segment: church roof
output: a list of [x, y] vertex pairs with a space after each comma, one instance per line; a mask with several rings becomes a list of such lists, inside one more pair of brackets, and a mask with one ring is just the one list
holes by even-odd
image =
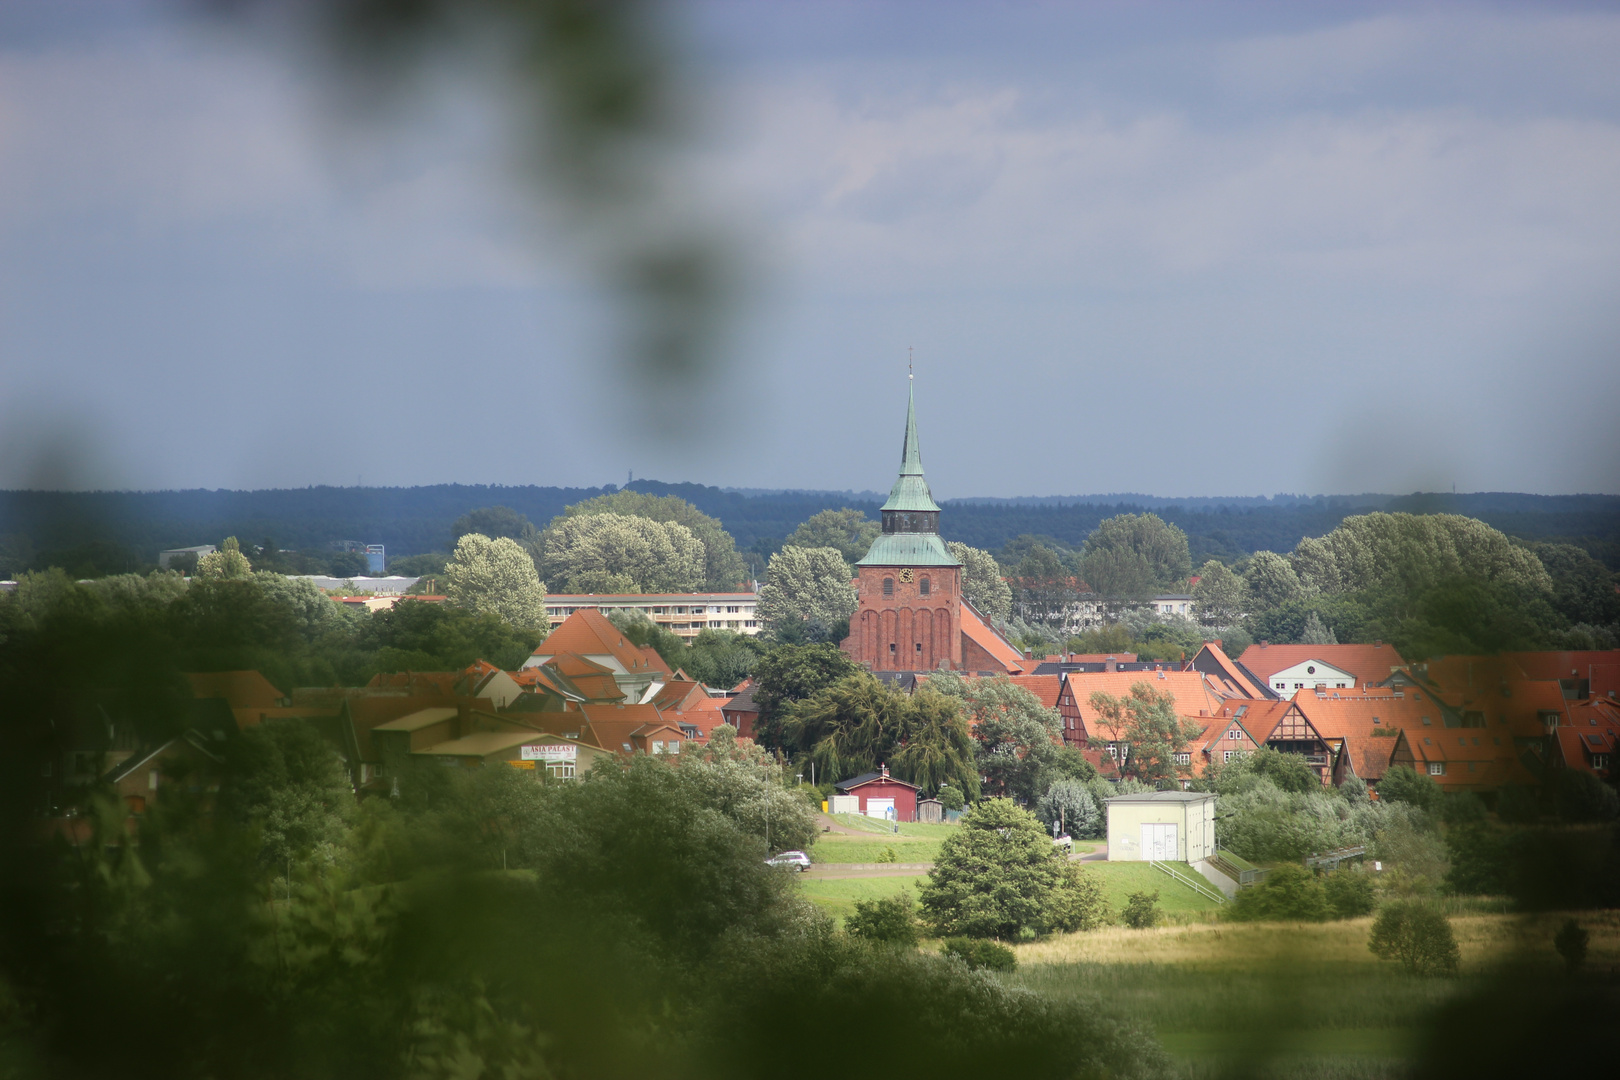
[[962, 564], [951, 554], [937, 533], [886, 533], [879, 536], [867, 553], [857, 564], [861, 566], [888, 566], [907, 567], [940, 566], [954, 567]]
[[880, 509], [884, 511], [921, 512], [939, 512], [940, 508], [934, 501], [923, 473], [915, 419], [914, 383], [909, 398], [900, 472], [886, 503]]

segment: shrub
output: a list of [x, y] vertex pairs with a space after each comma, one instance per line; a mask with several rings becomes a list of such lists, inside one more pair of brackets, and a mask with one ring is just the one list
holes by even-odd
[[1230, 917], [1240, 921], [1299, 921], [1322, 922], [1332, 917], [1332, 911], [1323, 885], [1312, 872], [1299, 865], [1284, 865], [1271, 871], [1265, 880], [1249, 889], [1241, 890], [1227, 910]]
[[1016, 955], [1011, 948], [992, 941], [958, 937], [945, 939], [942, 950], [946, 955], [958, 958], [973, 970], [1011, 971], [1017, 967]]
[[1484, 826], [1471, 826], [1452, 830], [1445, 839], [1450, 853], [1450, 866], [1444, 882], [1447, 891], [1458, 895], [1502, 895], [1509, 892], [1511, 875], [1508, 835]]
[[943, 809], [951, 811], [961, 811], [965, 805], [965, 799], [961, 790], [947, 784], [941, 786], [937, 796], [942, 805]]
[[1407, 803], [1431, 811], [1438, 808], [1442, 795], [1439, 785], [1428, 776], [1419, 774], [1409, 765], [1397, 765], [1386, 771], [1378, 786], [1378, 794], [1381, 800]]
[[1376, 892], [1374, 882], [1370, 874], [1357, 870], [1341, 869], [1328, 875], [1323, 884], [1325, 897], [1336, 918], [1353, 918], [1373, 913], [1376, 907]]
[[1038, 802], [1036, 810], [1038, 817], [1050, 827], [1058, 822], [1068, 834], [1083, 837], [1098, 836], [1103, 824], [1097, 805], [1084, 783], [1073, 779], [1059, 779], [1052, 783]]
[[1615, 791], [1591, 773], [1565, 768], [1558, 775], [1555, 792], [1559, 816], [1567, 822], [1608, 822], [1620, 815], [1620, 800]]
[[1127, 903], [1121, 914], [1122, 921], [1131, 929], [1145, 929], [1152, 928], [1160, 921], [1161, 913], [1157, 905], [1160, 893], [1156, 890], [1152, 892], [1136, 892], [1129, 895]]
[[874, 860], [879, 863], [898, 863], [898, 856], [894, 846], [887, 846], [881, 854]]
[[1483, 824], [1486, 817], [1485, 806], [1481, 799], [1472, 792], [1465, 791], [1448, 794], [1443, 797], [1441, 807], [1441, 817], [1447, 826], [1460, 827]]
[[1054, 916], [1066, 910], [1060, 894], [1073, 885], [1072, 864], [1056, 852], [1051, 839], [1034, 816], [1008, 799], [996, 798], [980, 801], [946, 840], [921, 891], [921, 905], [926, 918], [940, 935], [1009, 939], [1027, 938], [1054, 928]]
[[1499, 819], [1504, 823], [1517, 824], [1534, 824], [1539, 821], [1541, 812], [1538, 795], [1534, 788], [1516, 786], [1502, 788], [1496, 794], [1496, 811]]
[[894, 896], [870, 901], [856, 900], [854, 913], [845, 918], [844, 929], [850, 935], [867, 941], [905, 947], [915, 947], [918, 939], [916, 922], [913, 912], [913, 902], [909, 892], [903, 891]]
[[1571, 972], [1578, 970], [1585, 958], [1590, 934], [1573, 919], [1568, 919], [1554, 938], [1555, 947], [1566, 963]]
[[1375, 921], [1368, 939], [1369, 950], [1382, 959], [1399, 961], [1409, 973], [1417, 975], [1456, 974], [1460, 953], [1449, 922], [1444, 915], [1430, 905], [1414, 901], [1399, 901], [1386, 906]]

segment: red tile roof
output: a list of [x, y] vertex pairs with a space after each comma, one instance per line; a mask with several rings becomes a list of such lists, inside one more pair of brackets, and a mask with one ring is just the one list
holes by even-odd
[[280, 707], [285, 696], [256, 669], [207, 673], [187, 673], [185, 677], [189, 681], [194, 698], [224, 698], [233, 708], [256, 709], [271, 709]]
[[1295, 645], [1255, 644], [1246, 649], [1237, 660], [1262, 680], [1268, 680], [1276, 672], [1310, 660], [1319, 660], [1354, 675], [1359, 684], [1378, 683], [1388, 678], [1395, 667], [1404, 666], [1405, 662], [1390, 644]]
[[577, 611], [554, 629], [533, 653], [535, 657], [547, 658], [566, 653], [574, 653], [584, 657], [610, 655], [629, 673], [652, 672], [672, 673], [662, 658], [651, 647], [638, 647], [630, 643], [612, 623], [595, 608], [586, 608]]
[[1228, 699], [1200, 672], [1143, 671], [1139, 672], [1070, 672], [1062, 676], [1072, 694], [1082, 722], [1086, 725], [1086, 735], [1092, 738], [1107, 737], [1094, 728], [1094, 711], [1090, 704], [1091, 694], [1101, 691], [1116, 697], [1129, 697], [1132, 685], [1146, 683], [1159, 692], [1169, 694], [1174, 698], [1176, 711], [1184, 717], [1197, 718], [1201, 712], [1207, 716], [1215, 716]]
[[1019, 651], [982, 619], [970, 605], [964, 603], [961, 608], [962, 633], [1003, 666], [1008, 674], [1020, 674], [1026, 670], [1026, 662]]

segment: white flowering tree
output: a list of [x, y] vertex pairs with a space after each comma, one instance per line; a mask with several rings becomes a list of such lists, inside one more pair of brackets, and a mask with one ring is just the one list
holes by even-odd
[[837, 549], [785, 546], [769, 560], [766, 583], [761, 587], [757, 611], [759, 619], [773, 632], [794, 621], [829, 627], [852, 616], [857, 607], [857, 597], [851, 581], [852, 571]]
[[541, 564], [551, 591], [572, 593], [653, 592], [687, 592], [703, 590], [707, 580], [705, 546], [689, 528], [675, 521], [656, 521], [640, 516], [605, 513], [560, 517], [545, 531], [541, 544]]
[[492, 538], [473, 533], [462, 536], [444, 572], [447, 597], [452, 604], [482, 614], [495, 614], [520, 630], [545, 632], [549, 627], [545, 609], [546, 590], [529, 555], [517, 542], [509, 538]]

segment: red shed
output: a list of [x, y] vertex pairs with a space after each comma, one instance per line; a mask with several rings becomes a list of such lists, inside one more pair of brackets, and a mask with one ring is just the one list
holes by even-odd
[[860, 814], [903, 822], [916, 821], [918, 787], [889, 775], [886, 764], [877, 772], [866, 773], [835, 784], [837, 792], [858, 797]]

